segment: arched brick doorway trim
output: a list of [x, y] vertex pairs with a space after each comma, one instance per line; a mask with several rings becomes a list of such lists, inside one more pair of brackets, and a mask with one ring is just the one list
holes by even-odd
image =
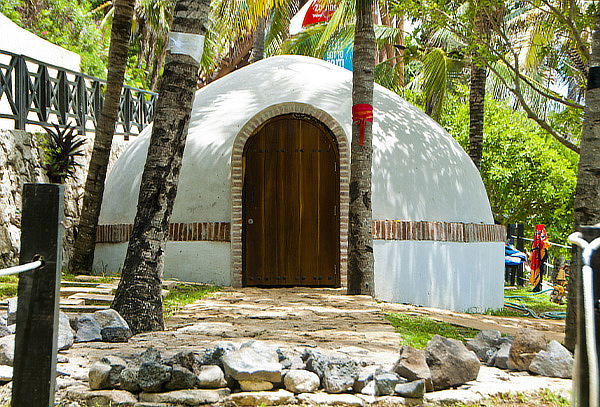
[[349, 203], [349, 180], [350, 160], [348, 140], [345, 132], [338, 122], [329, 114], [309, 104], [291, 102], [271, 106], [258, 113], [244, 125], [237, 135], [233, 145], [231, 161], [231, 191], [232, 197], [231, 244], [232, 272], [232, 286], [241, 288], [243, 275], [242, 242], [242, 192], [243, 186], [242, 159], [245, 143], [263, 123], [277, 116], [296, 113], [310, 116], [324, 124], [334, 135], [338, 144], [340, 160], [340, 252], [340, 281], [342, 286], [346, 286], [347, 278], [348, 217]]

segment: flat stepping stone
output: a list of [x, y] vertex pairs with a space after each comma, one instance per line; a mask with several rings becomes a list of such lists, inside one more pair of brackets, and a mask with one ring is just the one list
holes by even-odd
[[60, 296], [68, 296], [79, 293], [94, 294], [101, 294], [108, 295], [112, 294], [112, 289], [104, 289], [93, 287], [61, 287], [60, 292]]
[[61, 308], [63, 306], [78, 306], [85, 305], [85, 301], [82, 299], [74, 299], [69, 297], [69, 298], [64, 299], [66, 298], [61, 299], [60, 304]]
[[81, 293], [77, 293], [68, 297], [68, 299], [79, 300], [85, 305], [90, 305], [106, 303], [112, 303], [114, 296], [107, 294], [93, 294]]
[[65, 312], [72, 313], [92, 313], [96, 311], [108, 309], [108, 305], [64, 305], [60, 304], [60, 309]]
[[94, 287], [98, 286], [99, 283], [95, 282], [89, 282], [69, 281], [63, 281], [65, 280], [61, 281], [61, 287]]

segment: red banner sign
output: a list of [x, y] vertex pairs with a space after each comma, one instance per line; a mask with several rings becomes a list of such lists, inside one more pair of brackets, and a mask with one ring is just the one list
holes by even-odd
[[365, 126], [367, 122], [373, 122], [373, 107], [369, 104], [357, 104], [352, 107], [352, 117], [353, 121], [360, 126], [360, 145], [364, 145], [364, 134]]
[[328, 21], [331, 17], [335, 11], [336, 6], [332, 4], [326, 5], [321, 5], [319, 0], [313, 0], [308, 9], [303, 20], [302, 27], [305, 27], [312, 24]]

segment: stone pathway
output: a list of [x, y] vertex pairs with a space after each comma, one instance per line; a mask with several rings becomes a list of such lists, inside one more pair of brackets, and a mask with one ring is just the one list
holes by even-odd
[[[496, 329], [511, 334], [521, 325], [545, 331], [552, 340], [560, 337], [562, 329], [560, 322], [463, 314], [428, 308], [396, 304], [377, 303], [367, 296], [347, 296], [339, 289], [284, 288], [270, 289], [248, 288], [240, 289], [226, 288], [202, 301], [186, 306], [168, 319], [166, 331], [135, 335], [129, 343], [117, 344], [96, 342], [75, 344], [70, 350], [61, 353], [69, 359], [69, 363], [58, 365], [72, 376], [60, 380], [58, 386], [62, 388], [87, 379], [87, 370], [93, 361], [107, 355], [131, 356], [153, 346], [168, 356], [182, 350], [197, 350], [211, 346], [220, 341], [243, 342], [252, 339], [267, 341], [294, 348], [305, 346], [337, 350], [352, 357], [365, 359], [391, 367], [398, 357], [399, 338], [385, 318], [385, 312], [401, 312], [424, 315], [440, 320], [481, 329]], [[431, 401], [458, 399], [476, 399], [486, 395], [514, 389], [529, 392], [545, 388], [566, 392], [571, 388], [571, 380], [545, 378], [484, 367], [481, 371], [479, 381], [459, 389], [427, 394]]]

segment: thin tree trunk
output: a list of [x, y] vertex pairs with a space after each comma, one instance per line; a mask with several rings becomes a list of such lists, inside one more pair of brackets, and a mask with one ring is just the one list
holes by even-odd
[[396, 61], [396, 69], [398, 80], [398, 87], [404, 87], [405, 83], [405, 75], [404, 70], [405, 66], [404, 61], [404, 51], [405, 37], [404, 33], [405, 21], [404, 15], [401, 14], [396, 17], [396, 28], [398, 28], [400, 32], [397, 42], [400, 47], [395, 49]]
[[[371, 122], [366, 122], [364, 133], [364, 145], [360, 145], [360, 126], [354, 122], [352, 128], [350, 194], [348, 264], [348, 293], [374, 295], [374, 269], [372, 227], [371, 187], [372, 151], [372, 126]], [[357, 0], [356, 11], [356, 21], [353, 62], [353, 105], [362, 104], [373, 104], [374, 71], [376, 51], [372, 16], [373, 0]]]
[[257, 62], [258, 61], [264, 59], [265, 35], [266, 17], [263, 17], [259, 22], [254, 33], [254, 37], [253, 41], [252, 50], [250, 54], [249, 63]]
[[484, 118], [485, 86], [486, 82], [486, 68], [477, 65], [473, 62], [471, 66], [470, 93], [469, 99], [470, 117], [469, 142], [469, 155], [479, 171], [481, 167], [483, 144]]
[[116, 0], [114, 4], [114, 14], [111, 32], [111, 38], [108, 61], [108, 69], [106, 91], [100, 118], [97, 123], [93, 149], [88, 170], [88, 174], [84, 190], [84, 194], [80, 219], [72, 257], [68, 268], [74, 272], [87, 274], [91, 272], [96, 240], [96, 231], [104, 189], [104, 185], [117, 118], [128, 55], [132, 21], [135, 1], [131, 0]]
[[[168, 236], [170, 217], [177, 190], [178, 181], [196, 86], [197, 75], [200, 63], [190, 56], [183, 54], [173, 54], [168, 50], [163, 75], [160, 81], [158, 103], [147, 158], [142, 178], [136, 215], [120, 281], [112, 307], [122, 315], [135, 333], [164, 329], [163, 313], [161, 291], [165, 247]], [[205, 34], [209, 8], [209, 0], [178, 0], [175, 6], [172, 33]]]
[[[574, 206], [574, 218], [576, 231], [580, 226], [587, 226], [600, 223], [600, 12], [596, 12], [594, 30], [592, 34], [590, 62], [588, 77], [588, 86], [585, 98], [584, 120], [580, 145], [580, 154]], [[565, 327], [565, 345], [569, 350], [574, 350], [576, 342], [577, 324], [576, 319], [577, 285], [581, 275], [581, 260], [578, 255], [574, 255], [568, 286], [567, 317]]]

